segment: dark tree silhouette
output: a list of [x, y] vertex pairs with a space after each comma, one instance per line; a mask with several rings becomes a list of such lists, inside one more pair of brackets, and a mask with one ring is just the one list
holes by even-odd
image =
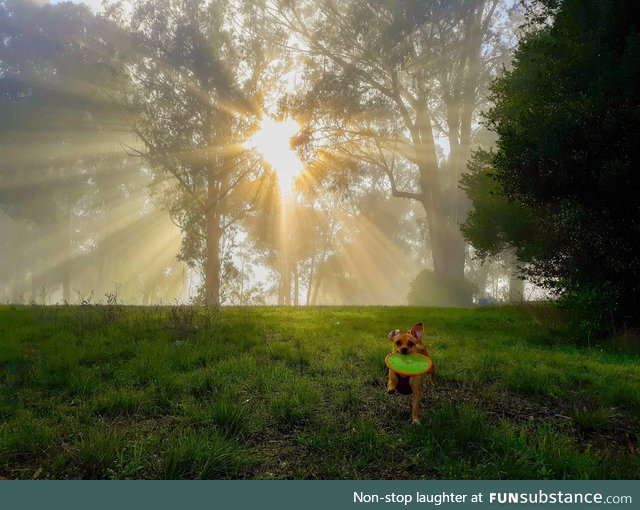
[[512, 70], [496, 81], [492, 88], [492, 99], [496, 104], [487, 114], [487, 124], [499, 137], [494, 152], [477, 154], [465, 183], [475, 207], [464, 229], [472, 243], [487, 252], [513, 247], [529, 276], [561, 294], [576, 313], [580, 324], [588, 335], [611, 329], [613, 318], [638, 320], [637, 297], [640, 290], [640, 258], [636, 242], [640, 235], [640, 210], [638, 205], [640, 148], [640, 7], [636, 1], [567, 0], [563, 2], [539, 2], [529, 19], [528, 31], [518, 46]]

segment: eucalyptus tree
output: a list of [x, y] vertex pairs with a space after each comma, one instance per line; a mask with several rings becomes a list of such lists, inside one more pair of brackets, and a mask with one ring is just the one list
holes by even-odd
[[458, 180], [466, 164], [473, 141], [479, 107], [484, 103], [487, 84], [507, 58], [509, 42], [502, 29], [508, 21], [506, 7], [497, 0], [426, 1], [422, 0], [385, 1], [373, 0], [309, 0], [298, 2], [274, 0], [269, 4], [270, 15], [293, 35], [290, 43], [304, 55], [306, 89], [285, 105], [306, 121], [307, 129], [299, 141], [309, 150], [320, 149], [334, 154], [338, 159], [356, 161], [360, 170], [375, 169], [384, 173], [393, 196], [418, 201], [425, 210], [434, 270], [441, 281], [458, 284], [464, 277], [465, 242], [458, 228], [467, 212], [467, 201], [458, 187]]
[[277, 59], [280, 35], [273, 30], [269, 39], [257, 37], [266, 23], [257, 16], [259, 5], [219, 0], [142, 0], [131, 4], [127, 10], [121, 3], [108, 7], [107, 14], [121, 30], [120, 59], [130, 84], [120, 95], [130, 115], [131, 126], [141, 145], [127, 148], [128, 153], [146, 158], [154, 172], [155, 182], [154, 191], [167, 207], [172, 219], [183, 232], [181, 258], [202, 275], [204, 298], [210, 304], [220, 304], [221, 268], [230, 267], [222, 261], [230, 255], [222, 253], [225, 233], [254, 210], [255, 197], [264, 190], [265, 171], [260, 157], [243, 146], [263, 114], [263, 104], [284, 65], [285, 59]]
[[280, 197], [274, 192], [269, 198], [269, 204], [262, 207], [268, 213], [256, 216], [246, 223], [257, 262], [271, 272], [273, 284], [272, 293], [274, 301], [281, 305], [354, 304], [404, 304], [409, 282], [420, 265], [416, 259], [422, 243], [415, 223], [421, 221], [418, 205], [408, 201], [402, 204], [394, 204], [386, 199], [381, 182], [386, 177], [371, 172], [366, 182], [336, 182], [336, 176], [350, 177], [333, 167], [331, 160], [318, 159], [308, 166], [298, 180], [295, 191], [291, 196]]

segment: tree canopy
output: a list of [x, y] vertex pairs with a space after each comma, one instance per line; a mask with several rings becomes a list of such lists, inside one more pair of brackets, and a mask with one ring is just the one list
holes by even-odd
[[124, 12], [117, 3], [109, 9], [109, 17], [122, 33], [124, 42], [120, 44], [119, 60], [127, 78], [127, 86], [120, 96], [129, 114], [131, 128], [143, 145], [143, 149], [128, 147], [129, 154], [142, 156], [156, 173], [157, 195], [163, 198], [173, 220], [184, 234], [180, 257], [199, 273], [204, 283], [202, 293], [207, 303], [220, 304], [221, 272], [228, 267], [231, 254], [222, 248], [230, 244], [229, 229], [253, 210], [265, 174], [261, 160], [243, 145], [263, 114], [264, 99], [278, 75], [279, 67], [274, 62], [279, 35], [276, 30], [267, 38], [262, 38], [256, 27], [256, 9], [251, 3], [235, 4], [224, 2], [193, 1], [157, 2], [149, 0], [134, 4], [131, 12]]
[[516, 50], [512, 68], [493, 83], [491, 97], [494, 105], [486, 114], [487, 125], [499, 135], [494, 150], [477, 155], [464, 182], [474, 207], [464, 229], [471, 242], [488, 252], [508, 247], [514, 248], [526, 275], [564, 296], [589, 334], [599, 332], [612, 326], [611, 319], [638, 318], [636, 302], [640, 286], [640, 259], [636, 244], [640, 234], [640, 174], [637, 167], [640, 155], [640, 13], [638, 3], [631, 1], [568, 0], [540, 4]]
[[450, 2], [428, 1], [385, 1], [354, 0], [340, 3], [308, 0], [303, 2], [272, 1], [267, 3], [275, 21], [301, 41], [305, 57], [305, 89], [288, 102], [287, 107], [305, 120], [306, 129], [299, 142], [332, 156], [335, 168], [345, 168], [346, 180], [355, 180], [358, 171], [383, 173], [393, 196], [415, 200], [424, 206], [429, 236], [429, 255], [437, 277], [447, 284], [457, 285], [464, 279], [465, 245], [458, 227], [466, 216], [467, 202], [458, 187], [458, 179], [466, 163], [475, 133], [474, 125], [479, 106], [483, 104], [489, 80], [499, 69], [507, 54], [509, 30], [498, 31], [509, 20], [504, 5], [496, 0]]

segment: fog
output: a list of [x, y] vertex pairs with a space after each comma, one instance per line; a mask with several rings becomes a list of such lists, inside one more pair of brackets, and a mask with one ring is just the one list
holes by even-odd
[[470, 204], [459, 183], [474, 147], [489, 147], [494, 141], [480, 121], [490, 81], [508, 65], [520, 14], [508, 1], [452, 2], [449, 10], [437, 2], [417, 2], [409, 19], [386, 7], [372, 14], [361, 0], [335, 4], [315, 1], [287, 2], [149, 1], [85, 6], [79, 4], [0, 0], [0, 301], [9, 303], [84, 304], [115, 302], [148, 305], [190, 301], [218, 305], [387, 305], [426, 304], [462, 306], [540, 298], [540, 290], [518, 278], [517, 261], [505, 253], [482, 261], [460, 231]]

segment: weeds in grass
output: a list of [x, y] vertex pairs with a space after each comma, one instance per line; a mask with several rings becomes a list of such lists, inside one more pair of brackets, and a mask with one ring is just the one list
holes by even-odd
[[338, 398], [339, 408], [342, 412], [345, 412], [352, 415], [356, 415], [361, 411], [363, 407], [363, 403], [358, 392], [351, 388], [350, 388], [341, 392]]
[[92, 408], [94, 414], [103, 417], [120, 417], [133, 416], [141, 414], [150, 407], [150, 403], [145, 392], [138, 389], [124, 387], [126, 388], [117, 388], [109, 389], [102, 393], [93, 403]]
[[611, 424], [615, 416], [615, 409], [611, 407], [601, 407], [589, 408], [585, 405], [580, 407], [575, 407], [571, 413], [571, 417], [574, 423], [582, 429], [589, 431], [603, 429]]
[[238, 436], [243, 432], [245, 423], [245, 417], [241, 407], [235, 404], [223, 401], [218, 401], [212, 406], [210, 414], [212, 422], [215, 426], [224, 436], [231, 437]]
[[348, 446], [350, 453], [357, 459], [356, 466], [367, 467], [386, 456], [385, 448], [390, 440], [388, 435], [385, 430], [381, 428], [377, 422], [373, 419], [365, 418], [357, 421], [353, 428], [353, 434], [345, 446]]
[[186, 304], [176, 301], [168, 309], [168, 316], [167, 320], [168, 328], [171, 333], [172, 340], [177, 344], [181, 344], [197, 336], [198, 332], [203, 333], [216, 332], [219, 334], [224, 331], [223, 324], [220, 318], [220, 311], [218, 307], [206, 306], [200, 305], [195, 302], [191, 302]]
[[67, 384], [68, 392], [72, 397], [83, 399], [87, 399], [100, 390], [101, 386], [101, 382], [96, 378], [94, 372], [88, 369], [81, 369], [77, 368], [71, 371]]
[[246, 429], [246, 414], [241, 406], [233, 402], [226, 400], [220, 400], [213, 402], [199, 402], [191, 398], [183, 400], [182, 411], [188, 419], [188, 423], [201, 429], [210, 431], [215, 430], [222, 436], [232, 438], [242, 436]]
[[123, 305], [118, 301], [118, 296], [120, 285], [114, 282], [114, 291], [105, 294], [106, 302], [99, 307], [102, 315], [102, 320], [104, 325], [109, 325], [120, 319], [123, 313]]
[[51, 446], [54, 436], [53, 432], [46, 421], [41, 419], [36, 419], [30, 411], [24, 410], [20, 410], [11, 422], [0, 424], [0, 462], [13, 463], [38, 458], [45, 454], [48, 448]]
[[487, 443], [489, 436], [489, 428], [485, 416], [478, 410], [467, 404], [448, 402], [439, 407], [431, 409], [424, 423], [414, 429], [409, 437], [412, 444], [425, 449], [425, 455], [435, 459], [458, 459], [478, 451]]
[[165, 454], [161, 457], [157, 474], [160, 479], [185, 479], [235, 478], [242, 469], [247, 467], [249, 463], [248, 457], [243, 450], [236, 445], [214, 434], [210, 434], [206, 436], [198, 436], [188, 433], [182, 433], [178, 438], [173, 438]]
[[307, 381], [300, 379], [289, 383], [273, 396], [270, 402], [270, 416], [275, 420], [275, 424], [281, 431], [290, 431], [298, 427], [309, 424], [312, 420], [316, 408], [319, 402], [319, 391]]
[[172, 335], [173, 341], [177, 343], [184, 343], [195, 334], [198, 328], [196, 322], [197, 313], [195, 306], [180, 304], [176, 302], [174, 305], [169, 308], [169, 325]]
[[129, 449], [121, 450], [118, 456], [115, 469], [107, 468], [105, 472], [106, 477], [110, 479], [132, 479], [137, 477], [145, 468], [148, 458], [148, 453], [143, 445], [139, 444], [135, 444]]
[[119, 458], [124, 444], [124, 433], [111, 429], [97, 429], [89, 431], [81, 436], [79, 440], [76, 444], [75, 464], [80, 471], [80, 477], [85, 478], [104, 478], [108, 469], [112, 470]]
[[214, 372], [207, 370], [196, 370], [190, 374], [186, 384], [187, 386], [187, 392], [196, 399], [204, 400], [208, 400], [218, 393], [219, 389], [219, 386], [216, 382]]
[[93, 301], [94, 295], [93, 289], [86, 297], [79, 295], [80, 306], [76, 317], [71, 314], [67, 317], [71, 324], [71, 330], [78, 336], [82, 336], [94, 329], [95, 320], [94, 305]]
[[304, 373], [305, 369], [310, 365], [310, 361], [306, 355], [302, 342], [299, 338], [295, 338], [293, 342], [296, 354], [296, 359], [298, 371], [301, 377]]

